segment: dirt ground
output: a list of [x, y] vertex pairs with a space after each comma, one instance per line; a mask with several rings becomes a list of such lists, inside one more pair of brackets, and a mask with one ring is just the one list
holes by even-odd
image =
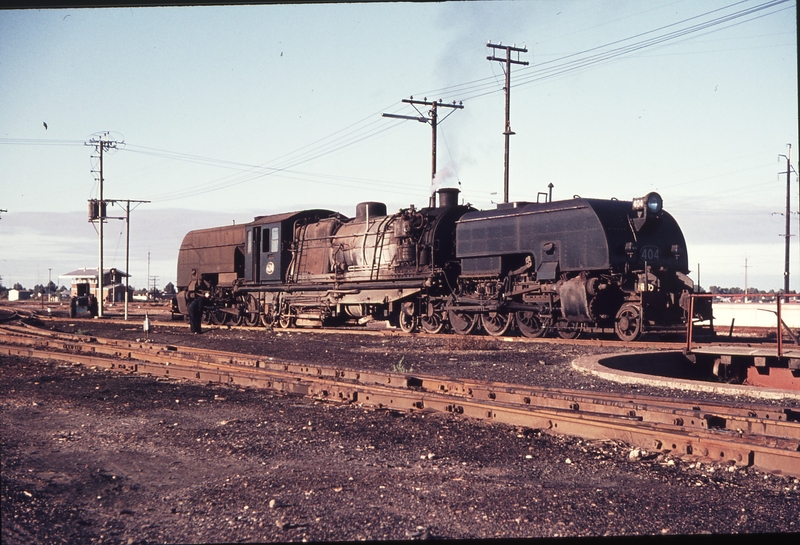
[[[433, 413], [399, 413], [272, 394], [259, 390], [161, 380], [16, 357], [0, 357], [2, 460], [2, 543], [199, 543], [327, 540], [526, 537], [776, 533], [787, 539], [800, 530], [800, 480], [764, 474], [752, 469], [693, 463], [651, 454], [632, 458], [629, 446], [611, 442], [593, 442]], [[399, 336], [220, 330], [192, 336], [181, 324], [170, 325], [155, 318], [154, 342], [211, 347], [312, 362], [456, 375], [573, 387], [631, 390], [627, 387], [574, 373], [570, 360], [593, 349], [577, 345], [505, 343], [485, 338]], [[98, 320], [43, 324], [66, 331], [123, 338], [142, 338], [139, 318], [129, 324], [111, 324]]]

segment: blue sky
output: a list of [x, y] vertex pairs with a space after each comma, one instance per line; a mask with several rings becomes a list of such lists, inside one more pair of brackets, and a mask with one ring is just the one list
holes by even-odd
[[[442, 184], [461, 184], [462, 198], [479, 208], [493, 208], [503, 195], [503, 68], [488, 59], [487, 40], [527, 47], [528, 67], [512, 67], [510, 200], [533, 200], [553, 182], [555, 199], [578, 196], [628, 199], [658, 190], [687, 237], [690, 264], [700, 264], [702, 285], [744, 286], [745, 257], [749, 284], [766, 290], [783, 286], [785, 179], [787, 144], [792, 143], [792, 165], [798, 166], [798, 122], [796, 2], [792, 1], [541, 1], [291, 5], [0, 11], [0, 210], [0, 274], [6, 286], [19, 282], [28, 287], [80, 267], [97, 267], [97, 235], [86, 219], [86, 200], [97, 197], [94, 152], [83, 143], [103, 130], [125, 144], [104, 156], [105, 198], [151, 200], [131, 213], [131, 283], [142, 288], [150, 272], [161, 286], [175, 279], [177, 250], [187, 230], [252, 220], [255, 215], [323, 206], [352, 216], [357, 201], [386, 201], [389, 210], [427, 203], [430, 186], [430, 127], [416, 122], [382, 118], [381, 112], [419, 115], [400, 100], [410, 97], [463, 102], [464, 106], [441, 123], [437, 164]], [[124, 268], [124, 223], [113, 219], [106, 227], [105, 265]], [[800, 289], [800, 244], [792, 237], [792, 289]], [[792, 176], [792, 210], [797, 211], [800, 186]], [[792, 213], [792, 233], [798, 234], [798, 214]]]

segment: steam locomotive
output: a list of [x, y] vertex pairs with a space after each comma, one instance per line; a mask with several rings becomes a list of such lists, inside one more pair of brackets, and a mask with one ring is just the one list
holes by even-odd
[[697, 304], [691, 317], [689, 300], [695, 286], [689, 276], [685, 237], [656, 192], [630, 201], [577, 198], [565, 201], [504, 203], [483, 212], [458, 203], [458, 189], [446, 188], [438, 190], [439, 203], [418, 210], [413, 206], [388, 215], [383, 202], [358, 203], [353, 219], [331, 210], [317, 209], [257, 217], [251, 223], [192, 231], [186, 235], [178, 253], [176, 312], [187, 315], [192, 298], [208, 295], [212, 304], [205, 315], [206, 322], [289, 327], [355, 324], [384, 319], [408, 333], [419, 328], [432, 334], [448, 330], [464, 335], [481, 330], [495, 337], [517, 330], [526, 337], [540, 337], [551, 332], [568, 339], [584, 333], [612, 333], [626, 341], [638, 339], [643, 333], [684, 331], [688, 319], [710, 319], [710, 307]]

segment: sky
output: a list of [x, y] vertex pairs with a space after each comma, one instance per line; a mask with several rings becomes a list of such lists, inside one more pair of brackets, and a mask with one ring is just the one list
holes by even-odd
[[[383, 117], [382, 113], [426, 117], [429, 110], [402, 102], [407, 99], [461, 104], [463, 109], [439, 108], [436, 185], [461, 188], [463, 201], [487, 210], [503, 200], [504, 64], [489, 60], [488, 42], [525, 48], [511, 69], [510, 200], [534, 200], [553, 183], [553, 200], [581, 197], [631, 199], [657, 190], [686, 236], [693, 279], [704, 285], [781, 289], [783, 285], [787, 159], [798, 166], [797, 6], [795, 0], [648, 0], [521, 0], [481, 2], [256, 5], [196, 7], [0, 10], [0, 211], [0, 275], [3, 285], [68, 284], [57, 275], [99, 264], [96, 225], [87, 220], [87, 200], [98, 198], [97, 149], [86, 143], [101, 138], [117, 143], [103, 157], [104, 198], [151, 201], [130, 206], [130, 284], [144, 288], [152, 276], [158, 288], [175, 281], [178, 247], [188, 230], [252, 221], [254, 216], [311, 208], [329, 208], [353, 217], [357, 202], [384, 201], [389, 211], [427, 204], [431, 188], [431, 128], [427, 123]], [[791, 289], [800, 290], [800, 183], [791, 174]], [[105, 225], [104, 266], [125, 269], [125, 220], [112, 219]], [[109, 216], [125, 217], [124, 207], [111, 206]]]

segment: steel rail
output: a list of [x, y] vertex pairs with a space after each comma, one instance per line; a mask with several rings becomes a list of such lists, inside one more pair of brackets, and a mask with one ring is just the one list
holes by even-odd
[[533, 406], [521, 407], [515, 404], [466, 398], [456, 399], [449, 395], [406, 388], [399, 384], [393, 387], [375, 384], [350, 383], [325, 377], [300, 377], [292, 373], [280, 374], [274, 371], [247, 369], [233, 364], [161, 363], [142, 361], [119, 360], [88, 354], [74, 354], [23, 347], [3, 346], [0, 353], [36, 358], [75, 361], [87, 365], [175, 379], [180, 378], [192, 380], [271, 389], [282, 393], [302, 395], [330, 401], [344, 401], [379, 408], [398, 410], [430, 410], [591, 439], [612, 439], [654, 450], [671, 453], [678, 457], [732, 463], [742, 466], [751, 466], [765, 471], [800, 476], [800, 454], [794, 441], [748, 434], [734, 434], [711, 430], [690, 431], [678, 426], [643, 422], [641, 418], [627, 415], [615, 415]]
[[[522, 336], [509, 336], [489, 337], [435, 334], [425, 332], [421, 330], [411, 333], [407, 333], [394, 329], [366, 329], [354, 326], [294, 328], [279, 331], [303, 334], [333, 334], [400, 337], [419, 336], [451, 340], [462, 339], [466, 342], [474, 341], [479, 342], [488, 342], [565, 344], [574, 345], [640, 349], [657, 349], [680, 350], [685, 346], [685, 342], [663, 341], [646, 341], [627, 342], [616, 339], [582, 338], [574, 339], [564, 339], [556, 337], [550, 337], [530, 338]], [[37, 318], [44, 321], [96, 324], [96, 320], [89, 318], [64, 318], [37, 314]], [[266, 331], [263, 326], [210, 325], [204, 323], [204, 329], [213, 330], [225, 330], [232, 329], [250, 331]], [[104, 319], [102, 323], [130, 326], [136, 323], [119, 319]], [[158, 327], [167, 327], [188, 328], [188, 324], [164, 322], [157, 322]]]
[[[163, 347], [104, 339], [92, 338], [59, 334], [63, 339], [49, 338], [49, 331], [31, 338], [18, 332], [0, 336], [5, 347], [0, 353], [38, 358], [63, 359], [116, 370], [143, 372], [158, 376], [253, 386], [328, 399], [362, 403], [369, 406], [406, 410], [430, 409], [594, 439], [615, 439], [652, 449], [672, 452], [679, 456], [751, 465], [769, 471], [800, 475], [800, 448], [796, 440], [797, 422], [782, 420], [763, 421], [754, 417], [744, 420], [750, 425], [734, 431], [712, 423], [693, 407], [691, 416], [708, 425], [692, 429], [682, 420], [662, 421], [652, 415], [659, 414], [657, 409], [624, 410], [631, 401], [617, 400], [616, 410], [607, 410], [615, 405], [607, 400], [594, 400], [587, 394], [563, 391], [547, 396], [547, 390], [488, 383], [370, 371], [350, 371], [326, 367], [267, 361], [262, 357], [174, 347]], [[575, 399], [587, 400], [592, 411], [578, 404]], [[35, 348], [9, 346], [10, 342], [31, 345]], [[553, 400], [567, 402], [566, 406], [549, 403]], [[531, 393], [520, 402], [518, 396]]]
[[[647, 422], [670, 424], [690, 429], [713, 429], [752, 433], [800, 440], [800, 410], [772, 406], [731, 404], [668, 399], [663, 397], [627, 395], [622, 398], [618, 395], [599, 392], [547, 388], [465, 379], [452, 379], [420, 374], [408, 374], [363, 370], [356, 371], [327, 366], [299, 364], [266, 356], [249, 355], [220, 351], [140, 343], [35, 330], [36, 339], [29, 339], [29, 329], [5, 327], [0, 329], [0, 341], [10, 343], [17, 341], [30, 346], [93, 353], [101, 353], [117, 357], [137, 360], [148, 359], [157, 363], [171, 363], [178, 358], [202, 363], [233, 364], [242, 366], [259, 367], [275, 372], [286, 371], [298, 375], [358, 381], [373, 384], [402, 384], [407, 387], [454, 396], [505, 402], [524, 406], [533, 404], [542, 407], [638, 417]], [[15, 330], [21, 337], [2, 335], [2, 329]]]

